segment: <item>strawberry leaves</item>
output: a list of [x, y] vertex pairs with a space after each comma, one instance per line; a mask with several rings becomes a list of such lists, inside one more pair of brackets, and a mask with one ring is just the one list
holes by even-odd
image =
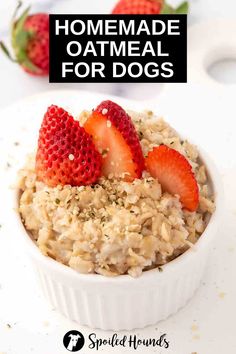
[[30, 33], [24, 29], [25, 22], [28, 16], [30, 7], [29, 9], [29, 6], [23, 13], [19, 19], [12, 25], [12, 38], [13, 46], [18, 46], [23, 49], [26, 49], [27, 43], [30, 38]]
[[0, 41], [0, 47], [5, 54], [11, 61], [16, 63], [18, 61], [14, 59], [11, 54], [7, 47], [5, 46], [4, 42]]
[[176, 8], [174, 13], [177, 14], [188, 14], [189, 9], [189, 5], [188, 1], [185, 1]]
[[163, 6], [161, 14], [188, 14], [189, 9], [189, 5], [188, 1], [184, 1], [184, 2], [180, 4], [177, 8], [174, 8], [170, 5], [165, 2]]
[[[14, 49], [16, 58], [16, 61], [20, 64], [21, 64], [28, 69], [35, 72], [38, 70], [36, 66], [28, 59], [27, 52], [27, 47], [29, 40], [33, 38], [34, 34], [34, 32], [33, 31], [25, 30], [24, 25], [25, 27], [25, 22], [29, 15], [30, 7], [28, 7], [22, 14], [18, 20], [15, 23], [13, 19], [12, 28], [12, 45]], [[19, 4], [18, 8], [18, 10], [20, 6]]]
[[25, 30], [25, 23], [29, 15], [30, 6], [26, 8], [18, 19], [16, 21], [16, 17], [22, 5], [22, 1], [18, 1], [18, 3], [13, 15], [11, 23], [11, 39], [13, 50], [14, 50], [15, 58], [11, 55], [9, 50], [4, 43], [0, 40], [0, 47], [7, 57], [13, 62], [20, 64], [26, 68], [30, 71], [36, 73], [40, 70], [32, 63], [28, 57], [27, 52], [27, 47], [29, 42], [35, 35], [34, 31], [29, 30]]

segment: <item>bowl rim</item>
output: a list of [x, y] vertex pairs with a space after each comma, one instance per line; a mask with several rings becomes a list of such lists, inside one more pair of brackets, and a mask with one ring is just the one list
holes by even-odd
[[35, 243], [30, 237], [23, 224], [18, 210], [19, 194], [19, 190], [17, 187], [12, 191], [13, 207], [14, 212], [12, 226], [15, 225], [14, 233], [17, 227], [27, 248], [27, 249], [32, 257], [37, 259], [37, 261], [54, 272], [61, 273], [61, 276], [73, 278], [73, 280], [86, 282], [96, 284], [114, 284], [118, 285], [134, 281], [140, 283], [154, 278], [159, 279], [163, 279], [163, 276], [168, 273], [176, 273], [178, 269], [187, 265], [191, 260], [194, 254], [195, 257], [205, 249], [214, 236], [218, 229], [220, 224], [220, 220], [223, 213], [224, 195], [222, 180], [214, 162], [210, 159], [207, 153], [202, 148], [198, 148], [199, 157], [206, 167], [208, 178], [214, 192], [216, 209], [210, 219], [206, 228], [192, 249], [190, 248], [178, 257], [162, 266], [163, 272], [159, 271], [158, 267], [147, 271], [142, 272], [141, 276], [137, 278], [134, 278], [127, 274], [121, 275], [114, 277], [108, 277], [98, 274], [82, 274], [71, 268], [55, 260], [48, 256], [43, 255]]

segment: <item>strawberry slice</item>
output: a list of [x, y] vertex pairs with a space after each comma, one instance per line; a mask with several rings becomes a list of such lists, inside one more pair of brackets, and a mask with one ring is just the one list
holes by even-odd
[[74, 120], [72, 116], [62, 108], [52, 105], [48, 109], [45, 115], [39, 132], [38, 147], [36, 158], [36, 170], [37, 178], [49, 186], [54, 187], [58, 185], [64, 185], [68, 184], [74, 186], [89, 185], [95, 183], [100, 176], [101, 172], [101, 155], [96, 150], [91, 138], [79, 124], [79, 122]]
[[179, 195], [183, 207], [190, 211], [196, 211], [199, 203], [199, 192], [197, 183], [193, 173], [191, 166], [185, 157], [175, 150], [168, 147], [164, 145], [159, 146], [150, 151], [146, 159], [146, 167], [148, 172], [154, 177], [158, 179], [164, 190], [168, 192], [173, 195]]
[[144, 169], [144, 159], [141, 147], [137, 133], [130, 117], [119, 105], [111, 101], [104, 101], [95, 109], [84, 125], [85, 130], [90, 134], [97, 149], [102, 155], [102, 174], [107, 177], [111, 175], [117, 178], [122, 178], [127, 181], [131, 181], [136, 178], [140, 178]]

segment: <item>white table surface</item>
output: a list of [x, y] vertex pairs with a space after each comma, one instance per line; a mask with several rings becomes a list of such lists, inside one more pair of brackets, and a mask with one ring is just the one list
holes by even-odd
[[[158, 325], [134, 332], [144, 338], [157, 336], [161, 333], [166, 332], [171, 342], [170, 350], [137, 350], [138, 353], [177, 354], [236, 354], [235, 329], [236, 310], [235, 305], [236, 289], [234, 285], [236, 264], [235, 250], [236, 244], [236, 191], [235, 180], [236, 176], [235, 139], [235, 119], [233, 88], [218, 91], [211, 103], [207, 102], [207, 98], [195, 101], [191, 106], [184, 96], [180, 98], [179, 107], [188, 106], [189, 111], [200, 104], [203, 112], [207, 106], [208, 116], [208, 121], [199, 118], [199, 121], [213, 137], [209, 143], [207, 134], [201, 134], [196, 123], [201, 113], [200, 107], [190, 118], [194, 120], [189, 129], [190, 132], [195, 132], [196, 140], [200, 137], [201, 142], [218, 162], [218, 166], [221, 170], [226, 193], [225, 219], [222, 233], [216, 242], [210, 258], [206, 275], [196, 295], [183, 310]], [[4, 222], [1, 218], [4, 200], [0, 206], [0, 222], [3, 226], [0, 231], [0, 354], [66, 354], [61, 342], [66, 331], [77, 328], [86, 336], [92, 330], [80, 327], [59, 315], [54, 310], [47, 307], [40, 293], [29, 264], [19, 249], [14, 248], [4, 229]], [[155, 97], [160, 89], [159, 85], [76, 85], [64, 85], [48, 84], [46, 79], [30, 77], [0, 54], [0, 109], [18, 100], [32, 94], [54, 89], [79, 88], [101, 91], [142, 100], [145, 90], [146, 98]], [[192, 11], [190, 23], [197, 23], [209, 18], [224, 17], [228, 18], [236, 16], [236, 0], [228, 0], [223, 3], [219, 0], [192, 0]], [[13, 0], [0, 1], [0, 36], [6, 36], [6, 20], [11, 12]], [[35, 8], [43, 10], [57, 8], [67, 2], [62, 0], [52, 1], [36, 1]], [[111, 349], [109, 347], [98, 353], [132, 353], [129, 349]], [[112, 334], [99, 331], [93, 331], [102, 338], [107, 338]], [[220, 107], [216, 116], [213, 112], [214, 100]], [[180, 123], [188, 135], [188, 126], [184, 126], [183, 122], [175, 122], [175, 126]], [[94, 351], [85, 350], [80, 353], [87, 354]], [[168, 119], [174, 116], [174, 109], [169, 115]], [[7, 117], [1, 117], [3, 125]], [[231, 75], [236, 75], [233, 67]], [[3, 138], [0, 130], [0, 143]], [[223, 140], [220, 136], [223, 131]], [[12, 260], [9, 265], [9, 256]]]

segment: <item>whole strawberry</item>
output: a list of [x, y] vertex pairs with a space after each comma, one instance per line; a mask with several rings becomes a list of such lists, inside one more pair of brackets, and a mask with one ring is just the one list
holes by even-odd
[[70, 185], [74, 186], [89, 185], [94, 184], [101, 174], [101, 156], [95, 147], [90, 136], [71, 115], [62, 108], [52, 105], [48, 109], [45, 115], [39, 132], [38, 147], [36, 158], [36, 170], [37, 178], [49, 186], [54, 187], [58, 185]]
[[12, 21], [11, 32], [12, 46], [16, 57], [12, 58], [8, 50], [2, 42], [0, 43], [1, 47], [8, 56], [8, 57], [22, 66], [25, 71], [33, 75], [37, 75], [41, 76], [48, 75], [49, 71], [49, 15], [44, 13], [40, 13], [29, 15], [30, 7], [29, 7], [16, 19], [18, 11], [21, 6], [21, 1], [16, 10]]
[[182, 3], [176, 8], [174, 8], [168, 4], [165, 0], [119, 0], [112, 12], [112, 14], [121, 14], [146, 15], [169, 14], [184, 14], [188, 13], [188, 1], [185, 1]]
[[120, 0], [111, 13], [116, 14], [159, 14], [161, 11], [163, 3], [163, 0]]

